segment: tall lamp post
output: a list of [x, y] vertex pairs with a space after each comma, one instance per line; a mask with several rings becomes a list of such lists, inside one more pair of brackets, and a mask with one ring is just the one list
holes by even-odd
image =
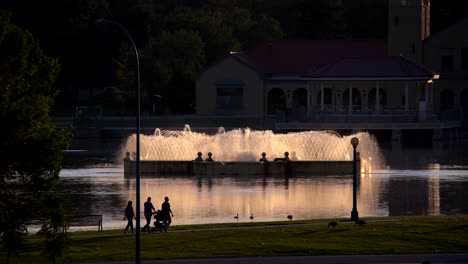
[[359, 143], [359, 139], [357, 137], [353, 137], [350, 142], [352, 144], [353, 148], [353, 206], [351, 214], [351, 221], [358, 221], [359, 219], [356, 203], [356, 188], [357, 174], [357, 170], [356, 149]]
[[137, 49], [134, 41], [131, 35], [126, 28], [125, 28], [118, 22], [102, 18], [97, 20], [94, 22], [103, 24], [106, 23], [112, 24], [120, 28], [127, 36], [134, 49], [136, 60], [136, 89], [137, 105], [136, 128], [136, 241], [135, 264], [141, 264], [140, 249], [140, 84], [139, 61], [139, 57]]

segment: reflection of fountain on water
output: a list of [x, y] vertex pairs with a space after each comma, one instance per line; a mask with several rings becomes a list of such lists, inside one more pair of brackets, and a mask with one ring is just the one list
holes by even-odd
[[[182, 131], [164, 130], [156, 129], [153, 135], [141, 135], [140, 140], [141, 144], [140, 151], [141, 160], [194, 160], [198, 152], [202, 152], [205, 159], [208, 152], [212, 152], [214, 160], [221, 161], [258, 161], [262, 152], [266, 152], [266, 158], [271, 161], [278, 157], [283, 157], [285, 152], [294, 152], [296, 160], [351, 160], [353, 149], [349, 140], [356, 136], [359, 140], [358, 150], [361, 154], [361, 160], [367, 166], [377, 168], [382, 165], [382, 156], [375, 138], [367, 133], [361, 132], [348, 136], [341, 136], [333, 131], [314, 131], [296, 132], [284, 134], [275, 134], [271, 131], [256, 131], [249, 128], [226, 131], [223, 127], [218, 128], [218, 133], [211, 135], [191, 131], [190, 126], [186, 124]], [[128, 138], [121, 151], [120, 157], [124, 157], [124, 153], [135, 149], [136, 136], [133, 134]]]

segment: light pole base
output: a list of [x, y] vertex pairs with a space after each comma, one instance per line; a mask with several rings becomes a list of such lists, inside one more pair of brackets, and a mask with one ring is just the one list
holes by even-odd
[[351, 213], [351, 221], [359, 221], [359, 217], [358, 212], [356, 209], [353, 209]]

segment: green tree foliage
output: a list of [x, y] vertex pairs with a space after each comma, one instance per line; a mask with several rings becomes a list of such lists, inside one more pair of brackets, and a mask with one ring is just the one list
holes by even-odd
[[227, 54], [232, 50], [236, 50], [240, 49], [240, 43], [233, 34], [233, 27], [225, 23], [225, 15], [222, 10], [204, 8], [199, 10], [194, 10], [187, 8], [180, 8], [171, 16], [167, 20], [167, 27], [169, 31], [184, 30], [192, 31], [198, 34], [205, 44], [205, 53], [207, 61], [211, 62]]
[[44, 55], [38, 43], [30, 33], [11, 23], [9, 13], [0, 10], [0, 122], [4, 125], [0, 132], [0, 147], [4, 154], [0, 160], [0, 232], [3, 244], [9, 252], [15, 250], [19, 244], [22, 235], [27, 229], [27, 222], [35, 215], [41, 215], [41, 210], [35, 206], [41, 192], [50, 190], [58, 178], [61, 167], [62, 155], [61, 150], [66, 149], [70, 136], [67, 130], [57, 131], [49, 116], [50, 109], [57, 93], [52, 86], [56, 79], [60, 69], [57, 59], [51, 58]]
[[132, 32], [132, 35], [138, 47], [143, 47], [148, 41], [154, 33], [153, 26], [156, 19], [155, 7], [154, 7], [156, 0], [121, 0], [119, 1], [110, 1], [110, 8], [112, 11], [112, 19], [119, 22], [126, 27], [129, 32]]
[[180, 29], [189, 30], [197, 32], [205, 44], [205, 51], [207, 64], [213, 62], [228, 54], [231, 51], [238, 51], [246, 49], [252, 46], [258, 41], [268, 39], [275, 39], [282, 38], [283, 32], [279, 23], [273, 18], [265, 14], [261, 15], [257, 14], [253, 15], [249, 10], [234, 6], [228, 1], [227, 3], [221, 2], [212, 5], [208, 5], [200, 9], [182, 8], [175, 10], [174, 14], [168, 17], [166, 25], [167, 29], [171, 31]]
[[[14, 15], [15, 23], [31, 31], [36, 38], [41, 40], [42, 47], [46, 53], [59, 58], [62, 70], [57, 82], [58, 86], [66, 92], [60, 94], [60, 104], [64, 107], [78, 105], [77, 96], [78, 88], [102, 88], [108, 86], [117, 86], [124, 91], [130, 91], [134, 83], [134, 73], [133, 61], [129, 64], [125, 57], [132, 61], [133, 55], [121, 54], [123, 45], [121, 32], [114, 30], [110, 33], [95, 30], [94, 20], [102, 17], [118, 21], [132, 34], [138, 48], [143, 51], [165, 32], [173, 32], [183, 30], [197, 33], [204, 45], [205, 65], [217, 60], [233, 51], [245, 50], [262, 40], [283, 38], [294, 39], [372, 38], [385, 39], [387, 35], [387, 21], [388, 1], [364, 0], [342, 1], [332, 0], [124, 0], [120, 1], [100, 0], [51, 0], [47, 1], [27, 0], [1, 0], [0, 9], [10, 10]], [[468, 6], [468, 1], [460, 0], [431, 0], [431, 31], [436, 32], [448, 26], [463, 15]], [[146, 70], [154, 66], [146, 65], [153, 58], [142, 58], [150, 54], [145, 52], [141, 54], [145, 74], [142, 78], [149, 93], [164, 86], [144, 78], [155, 78]], [[180, 81], [178, 89], [194, 89], [196, 84]], [[173, 86], [167, 92], [176, 96]]]
[[43, 223], [42, 227], [39, 233], [44, 236], [46, 244], [42, 255], [47, 257], [51, 263], [60, 263], [63, 259], [66, 249], [68, 237], [64, 227], [68, 223], [65, 214], [66, 210], [65, 207], [64, 198], [52, 191], [42, 193], [40, 199], [43, 210], [42, 215], [47, 219]]
[[192, 84], [196, 77], [197, 72], [201, 70], [205, 63], [204, 44], [196, 32], [183, 30], [177, 30], [173, 32], [163, 32], [156, 38], [151, 43], [143, 52], [145, 60], [144, 64], [146, 68], [144, 72], [146, 81], [144, 85], [147, 96], [142, 97], [150, 99], [152, 94], [160, 94], [164, 97], [164, 101], [169, 102], [179, 106], [176, 110], [186, 107], [185, 111], [191, 111], [188, 108], [192, 102], [194, 97], [194, 90]]
[[280, 39], [284, 37], [284, 34], [281, 26], [277, 20], [271, 17], [266, 16], [262, 16], [257, 19], [253, 24], [250, 30], [249, 29], [249, 34], [245, 42], [245, 47], [250, 47], [254, 46], [258, 42], [263, 40], [276, 39]]

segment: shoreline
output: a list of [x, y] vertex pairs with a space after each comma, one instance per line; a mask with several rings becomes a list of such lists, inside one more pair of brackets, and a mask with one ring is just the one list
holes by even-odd
[[[171, 225], [170, 232], [186, 232], [205, 231], [228, 230], [236, 229], [265, 228], [291, 227], [312, 226], [317, 226], [327, 224], [332, 221], [347, 225], [352, 224], [356, 221], [352, 221], [348, 218], [323, 218], [321, 219], [310, 219], [275, 221], [253, 222], [237, 222], [215, 223], [193, 224], [184, 224], [180, 225], [174, 224]], [[423, 215], [401, 216], [387, 216], [381, 217], [377, 216], [369, 217], [360, 217], [360, 220], [363, 220], [369, 223], [402, 222], [417, 219], [446, 218], [454, 218], [459, 217], [468, 219], [468, 214], [454, 214], [444, 215]], [[130, 235], [133, 233], [124, 234], [123, 230], [125, 226], [123, 223], [122, 228], [116, 228], [104, 230], [101, 232], [90, 230], [80, 230], [68, 231], [68, 233], [90, 233], [106, 235], [106, 233], [110, 233], [114, 235], [121, 233], [121, 235]], [[150, 235], [160, 232], [141, 232], [141, 234], [146, 234]]]

